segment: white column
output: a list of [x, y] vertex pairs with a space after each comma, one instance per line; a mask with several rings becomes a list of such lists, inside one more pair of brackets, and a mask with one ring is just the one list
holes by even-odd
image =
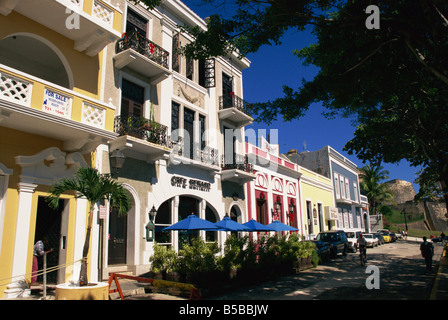
[[98, 282], [98, 268], [99, 246], [99, 224], [97, 223], [98, 219], [98, 205], [96, 205], [93, 214], [93, 220], [91, 234], [90, 258], [88, 266], [88, 281], [94, 283]]
[[[88, 202], [85, 196], [77, 199], [76, 205], [75, 226], [75, 232], [74, 241], [75, 239], [74, 247], [74, 251], [73, 261], [81, 260], [82, 256], [83, 246], [85, 241], [86, 227], [86, 217], [88, 206]], [[73, 268], [72, 279], [70, 280], [77, 282], [79, 279], [80, 270], [81, 266], [81, 261], [74, 263]]]
[[26, 274], [26, 270], [28, 255], [28, 247], [30, 230], [32, 201], [34, 191], [37, 185], [29, 183], [18, 183], [19, 199], [17, 217], [17, 221], [15, 233], [14, 252], [12, 266], [12, 277], [14, 277]]
[[[175, 196], [172, 200], [172, 213], [171, 211], [172, 216], [171, 218], [172, 224], [177, 223], [178, 221], [178, 216], [179, 200], [179, 196]], [[179, 250], [178, 241], [178, 232], [172, 232], [172, 239], [173, 247], [176, 252]]]

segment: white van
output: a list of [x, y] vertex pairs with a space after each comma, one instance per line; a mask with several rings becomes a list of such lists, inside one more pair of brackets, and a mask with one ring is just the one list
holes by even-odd
[[349, 228], [345, 229], [341, 229], [346, 232], [347, 236], [348, 244], [348, 249], [352, 252], [357, 252], [358, 246], [357, 241], [360, 234], [364, 232], [364, 230], [363, 229], [355, 228]]

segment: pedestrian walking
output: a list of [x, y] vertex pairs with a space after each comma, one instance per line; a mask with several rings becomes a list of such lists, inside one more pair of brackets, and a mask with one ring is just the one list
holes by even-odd
[[432, 243], [428, 242], [426, 236], [424, 236], [423, 239], [423, 243], [420, 245], [420, 249], [421, 253], [425, 260], [426, 268], [428, 271], [432, 271], [432, 261], [434, 253], [434, 248]]
[[45, 246], [48, 245], [48, 238], [43, 238], [43, 239], [36, 242], [34, 246], [33, 252], [33, 256], [32, 275], [31, 284], [35, 284], [37, 280], [37, 272], [39, 268], [39, 258], [43, 257], [43, 255], [49, 253], [53, 251], [53, 248], [51, 248], [47, 251], [45, 251]]

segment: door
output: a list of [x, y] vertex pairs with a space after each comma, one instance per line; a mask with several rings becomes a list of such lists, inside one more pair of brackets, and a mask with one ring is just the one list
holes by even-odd
[[233, 88], [232, 77], [228, 76], [227, 74], [223, 73], [222, 76], [222, 91], [224, 106], [222, 107], [227, 108], [233, 107], [233, 95], [232, 97]]
[[184, 108], [184, 152], [183, 156], [188, 157], [186, 158], [194, 159], [194, 118], [195, 114], [194, 111]]
[[[58, 209], [54, 209], [50, 208], [45, 200], [45, 197], [38, 197], [37, 213], [36, 220], [35, 236], [34, 243], [40, 240], [48, 239], [48, 244], [43, 248], [46, 251], [53, 247], [53, 251], [47, 255], [47, 270], [59, 266], [57, 265], [65, 264], [66, 230], [62, 230], [61, 225], [61, 218], [64, 213], [65, 217], [64, 221], [66, 221], [68, 214], [64, 210], [67, 200], [60, 199]], [[49, 272], [46, 276], [47, 284], [54, 284], [58, 283], [58, 272]], [[43, 258], [38, 258], [39, 270], [42, 270], [43, 266]], [[65, 275], [65, 268], [58, 271], [62, 276]], [[38, 276], [37, 283], [43, 280], [42, 276]]]
[[108, 248], [108, 265], [117, 265], [126, 264], [126, 258], [127, 236], [127, 215], [119, 217], [117, 208], [113, 208], [109, 216], [109, 225]]

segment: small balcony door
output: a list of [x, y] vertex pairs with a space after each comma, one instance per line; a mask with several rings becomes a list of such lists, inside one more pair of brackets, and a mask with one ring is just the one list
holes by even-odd
[[122, 93], [121, 110], [121, 114], [122, 118], [133, 117], [143, 117], [144, 92], [144, 88], [137, 85], [123, 78], [122, 83]]

